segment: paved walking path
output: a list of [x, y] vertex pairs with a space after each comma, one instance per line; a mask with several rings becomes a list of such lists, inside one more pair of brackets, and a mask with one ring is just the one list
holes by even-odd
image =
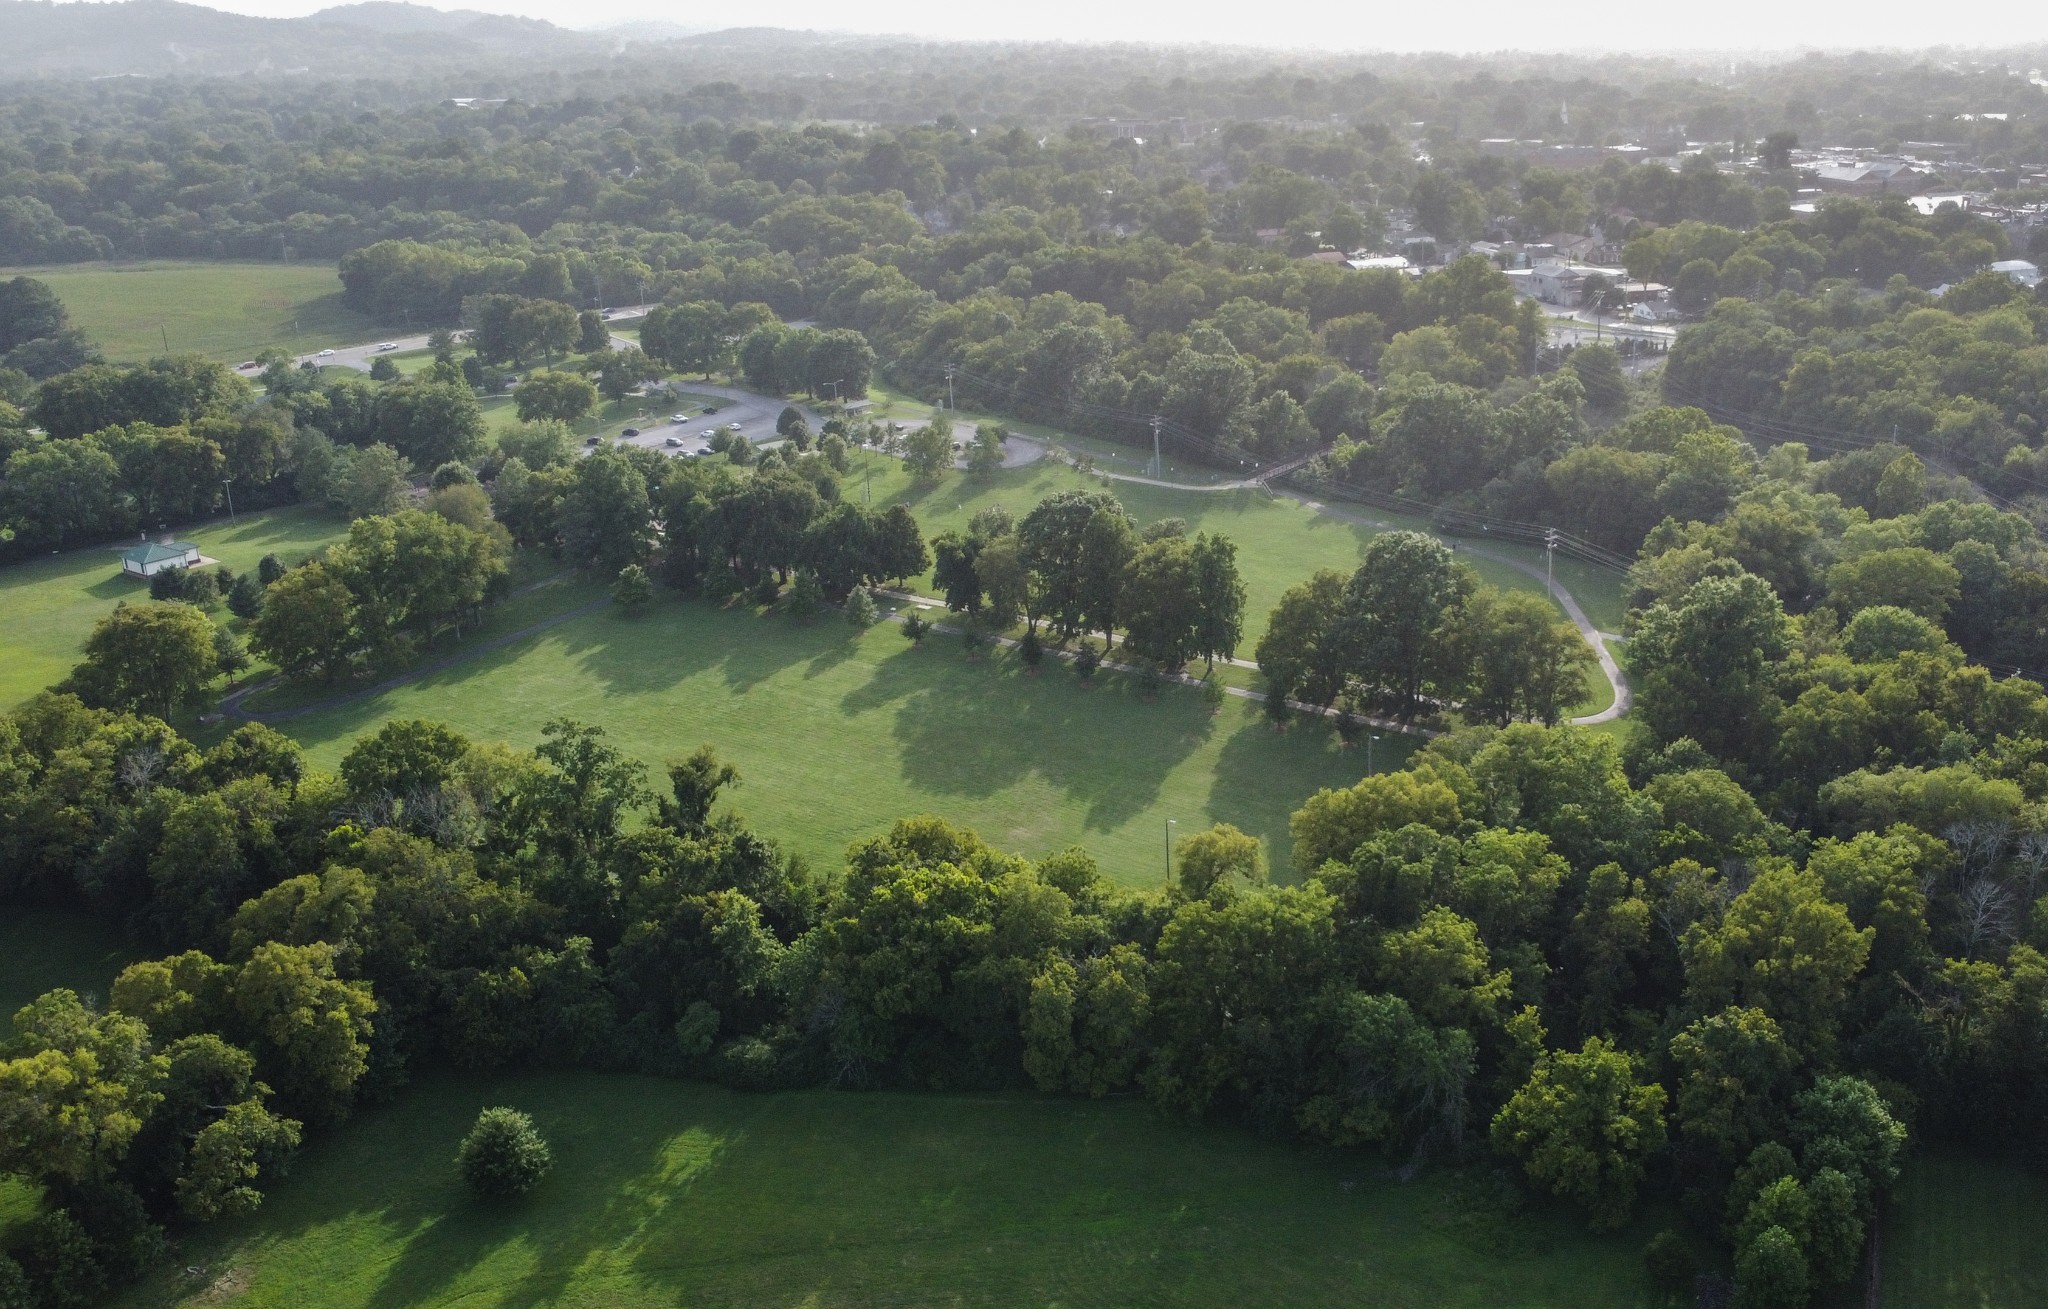
[[[1571, 592], [1552, 577], [1547, 585], [1593, 652], [1613, 692], [1613, 703], [1603, 710], [1569, 720], [1576, 725], [1592, 725], [1620, 719], [1632, 708], [1632, 691], [1607, 642], [1618, 638], [1598, 630]], [[1377, 521], [1359, 512], [1329, 505], [1292, 489], [1270, 487], [1267, 481], [1299, 466], [1299, 461], [1251, 478], [1210, 485], [1181, 483], [1134, 475], [1096, 470], [1100, 476], [1120, 481], [1191, 492], [1222, 492], [1261, 488], [1297, 501], [1313, 511], [1351, 522], [1375, 526]], [[1461, 551], [1499, 562], [1540, 580], [1546, 575], [1532, 563], [1475, 545], [1460, 543]], [[1253, 666], [1240, 661], [1231, 661], [1242, 666]]]

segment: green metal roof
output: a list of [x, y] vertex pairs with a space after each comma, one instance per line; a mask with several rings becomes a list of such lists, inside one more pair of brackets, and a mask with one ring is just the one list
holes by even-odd
[[176, 542], [166, 545], [152, 542], [137, 546], [123, 552], [121, 557], [124, 563], [130, 562], [145, 565], [171, 559], [182, 559], [197, 550], [196, 546], [182, 542]]

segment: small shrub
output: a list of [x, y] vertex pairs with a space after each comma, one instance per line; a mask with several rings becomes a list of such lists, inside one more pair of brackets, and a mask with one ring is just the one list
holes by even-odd
[[252, 621], [260, 614], [264, 589], [263, 585], [254, 575], [244, 574], [237, 578], [228, 595], [227, 604], [231, 613], [240, 618]]
[[795, 574], [784, 606], [790, 616], [799, 620], [808, 620], [816, 615], [823, 603], [822, 589], [815, 574], [807, 569], [800, 569]]
[[228, 627], [216, 627], [213, 636], [213, 647], [220, 671], [232, 679], [248, 668], [252, 662], [246, 645], [240, 636]]
[[149, 578], [149, 593], [152, 600], [165, 601], [177, 600], [184, 597], [187, 570], [182, 567], [173, 566], [159, 571]]
[[1084, 640], [1077, 647], [1074, 660], [1075, 668], [1082, 678], [1091, 678], [1102, 662], [1102, 652], [1091, 642]]
[[443, 463], [434, 470], [430, 479], [430, 490], [439, 491], [453, 485], [475, 485], [478, 481], [476, 474], [470, 467], [458, 461], [449, 461]]
[[1654, 1235], [1644, 1248], [1643, 1257], [1646, 1272], [1656, 1285], [1665, 1290], [1680, 1291], [1690, 1287], [1699, 1270], [1697, 1258], [1689, 1243], [1676, 1230], [1664, 1229]]
[[780, 1060], [774, 1046], [756, 1035], [737, 1039], [719, 1051], [716, 1060], [718, 1080], [737, 1089], [761, 1090], [773, 1087], [778, 1079]]
[[920, 644], [931, 628], [931, 623], [914, 611], [907, 615], [902, 625], [903, 636], [914, 644]]
[[396, 381], [402, 373], [395, 363], [387, 357], [380, 357], [373, 360], [368, 371], [371, 380], [381, 382]]
[[967, 654], [972, 656], [978, 653], [987, 642], [986, 636], [970, 618], [962, 627], [961, 636], [963, 647]]
[[528, 1115], [508, 1107], [484, 1108], [458, 1151], [457, 1162], [466, 1183], [479, 1195], [488, 1198], [511, 1198], [526, 1194], [536, 1187], [552, 1166], [551, 1152]]
[[627, 564], [620, 570], [611, 589], [611, 595], [614, 602], [630, 616], [639, 613], [654, 597], [652, 584], [644, 568], [638, 564]]
[[82, 1309], [103, 1297], [108, 1289], [107, 1272], [96, 1255], [92, 1239], [80, 1223], [64, 1210], [57, 1209], [43, 1215], [30, 1227], [22, 1264], [30, 1285], [38, 1289], [37, 1302], [43, 1309]]
[[849, 595], [844, 610], [846, 621], [854, 627], [864, 629], [873, 625], [879, 618], [879, 608], [870, 592], [865, 587], [856, 587]]
[[1019, 655], [1026, 666], [1032, 668], [1038, 667], [1043, 657], [1043, 645], [1035, 628], [1028, 628], [1019, 645]]
[[257, 571], [259, 583], [266, 587], [280, 579], [288, 569], [276, 553], [268, 553], [259, 560]]

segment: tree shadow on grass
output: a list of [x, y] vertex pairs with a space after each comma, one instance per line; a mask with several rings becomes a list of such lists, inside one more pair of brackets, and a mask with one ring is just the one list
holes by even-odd
[[1065, 664], [1049, 664], [1039, 678], [1024, 677], [1014, 656], [1006, 651], [972, 664], [957, 660], [937, 678], [928, 670], [931, 651], [905, 651], [883, 663], [869, 684], [847, 698], [850, 707], [901, 700], [893, 730], [903, 749], [903, 776], [910, 785], [934, 795], [985, 798], [1035, 776], [1087, 807], [1083, 825], [1090, 830], [1115, 830], [1156, 801], [1170, 772], [1207, 741], [1215, 723], [1195, 697], [1171, 687], [1155, 694], [1136, 678], [1100, 674], [1084, 687]]
[[[1274, 729], [1256, 706], [1226, 705], [1222, 713], [1229, 736], [1219, 753], [1206, 808], [1213, 821], [1229, 823], [1265, 841], [1274, 879], [1286, 882], [1298, 880], [1291, 870], [1290, 816], [1318, 789], [1353, 786], [1366, 772], [1367, 760], [1363, 745], [1341, 750], [1325, 721], [1297, 719], [1285, 733]], [[1372, 760], [1378, 772], [1400, 767], [1421, 743], [1417, 738], [1382, 732]]]
[[86, 593], [96, 599], [106, 600], [113, 599], [145, 600], [149, 598], [148, 584], [140, 579], [133, 578], [117, 570], [110, 575], [86, 588]]

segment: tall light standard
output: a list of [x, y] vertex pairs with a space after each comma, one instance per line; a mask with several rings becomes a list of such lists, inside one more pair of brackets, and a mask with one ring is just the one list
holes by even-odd
[[232, 499], [232, 477], [222, 479], [226, 494], [227, 505], [229, 509], [232, 525], [237, 522]]
[[1376, 742], [1380, 739], [1378, 733], [1368, 733], [1368, 760], [1367, 773], [1369, 777], [1375, 772], [1374, 759], [1374, 749]]
[[1553, 572], [1554, 554], [1560, 539], [1556, 528], [1546, 529], [1545, 536], [1546, 572], [1546, 596], [1554, 596]]
[[1170, 884], [1173, 875], [1171, 862], [1173, 835], [1176, 820], [1169, 818], [1165, 824], [1165, 867], [1167, 880]]

